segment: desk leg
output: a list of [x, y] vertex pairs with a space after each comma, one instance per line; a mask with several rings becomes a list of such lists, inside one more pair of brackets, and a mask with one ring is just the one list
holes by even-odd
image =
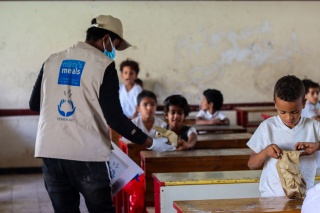
[[237, 110], [236, 112], [237, 120], [237, 125], [243, 126], [242, 125], [242, 111]]
[[246, 128], [248, 127], [248, 112], [243, 112], [242, 115], [242, 119], [241, 117], [242, 122], [242, 126]]

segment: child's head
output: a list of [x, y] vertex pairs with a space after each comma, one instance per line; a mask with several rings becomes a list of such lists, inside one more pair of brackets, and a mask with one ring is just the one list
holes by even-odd
[[143, 87], [143, 82], [140, 78], [136, 78], [135, 81], [135, 83], [141, 86], [142, 89]]
[[207, 110], [208, 110], [213, 112], [218, 111], [221, 109], [223, 102], [223, 96], [219, 90], [212, 89], [208, 89], [203, 92], [203, 98], [201, 102], [201, 109], [206, 111]]
[[274, 100], [275, 106], [281, 119], [284, 124], [290, 128], [292, 128], [300, 121], [301, 112], [305, 105], [305, 91], [304, 86], [301, 80], [295, 76], [291, 75], [287, 75], [279, 79], [275, 85], [274, 90]]
[[138, 74], [140, 70], [139, 71], [139, 66], [137, 62], [128, 59], [124, 61], [120, 64], [120, 66], [121, 76], [123, 80], [126, 85], [134, 85], [137, 78]]
[[308, 79], [305, 79], [301, 81], [303, 82], [305, 89], [305, 98], [312, 104], [317, 104], [319, 100], [318, 101], [319, 89], [320, 88], [318, 83], [314, 82], [313, 81]]
[[179, 95], [171, 95], [164, 100], [164, 110], [165, 116], [171, 128], [178, 128], [182, 126], [185, 118], [189, 115], [189, 110], [190, 112], [189, 106], [187, 101], [183, 96]]
[[142, 115], [140, 116], [144, 119], [147, 119], [152, 117], [156, 114], [155, 113], [157, 106], [157, 102], [156, 95], [152, 92], [147, 90], [143, 90], [137, 97], [137, 111]]

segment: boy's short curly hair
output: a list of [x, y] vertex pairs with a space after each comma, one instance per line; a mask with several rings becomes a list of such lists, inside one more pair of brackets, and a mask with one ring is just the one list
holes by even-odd
[[301, 99], [304, 100], [305, 94], [305, 89], [303, 84], [301, 80], [295, 76], [293, 75], [288, 75], [279, 79], [276, 83], [274, 87], [274, 101], [277, 97], [284, 101], [291, 102], [298, 100], [299, 98], [303, 98]]
[[320, 87], [319, 84], [309, 79], [305, 79], [301, 81], [303, 82], [305, 89], [305, 94], [308, 94], [310, 88], [318, 88]]
[[220, 110], [223, 104], [223, 97], [222, 93], [218, 90], [214, 89], [208, 89], [203, 92], [203, 95], [206, 99], [208, 103], [213, 103], [214, 107], [214, 111], [216, 111]]
[[169, 106], [173, 106], [172, 105], [181, 107], [183, 109], [185, 117], [187, 117], [189, 115], [190, 109], [189, 105], [186, 99], [181, 95], [171, 95], [165, 99], [163, 103], [164, 103], [164, 111], [165, 115], [168, 115], [169, 110]]
[[128, 60], [123, 61], [120, 65], [120, 69], [121, 73], [123, 71], [123, 67], [129, 66], [131, 69], [135, 71], [138, 76], [139, 70], [140, 72], [139, 65], [136, 61], [135, 61], [127, 59]]
[[138, 94], [137, 99], [137, 105], [139, 106], [142, 100], [142, 99], [147, 97], [152, 99], [156, 102], [154, 103], [157, 103], [157, 99], [155, 94], [152, 92], [147, 90], [143, 90], [142, 92]]

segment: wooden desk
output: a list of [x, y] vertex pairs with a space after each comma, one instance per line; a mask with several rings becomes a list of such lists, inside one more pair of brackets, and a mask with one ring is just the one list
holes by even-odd
[[246, 128], [243, 127], [238, 125], [196, 125], [192, 126], [194, 127], [199, 135], [201, 134], [216, 133], [220, 134], [229, 133], [244, 133], [246, 132]]
[[[166, 213], [172, 213], [176, 212], [173, 207], [172, 203], [176, 200], [195, 200], [218, 199], [249, 198], [256, 197], [260, 197], [259, 184], [262, 170], [246, 170], [244, 171], [229, 171], [207, 172], [195, 172], [173, 173], [154, 173], [152, 176], [154, 180], [155, 213], [165, 212]], [[320, 181], [320, 171], [317, 171], [315, 179], [315, 185]], [[197, 192], [195, 193], [185, 193], [187, 192]]]
[[228, 134], [214, 134], [198, 135], [197, 138], [197, 142], [195, 146], [194, 145], [194, 149], [220, 149], [241, 148], [248, 148], [246, 144], [249, 140], [251, 138], [252, 134], [248, 133], [232, 133]]
[[[261, 174], [261, 170], [246, 170], [244, 171], [230, 171], [208, 172], [199, 172], [177, 173], [155, 173], [153, 175], [154, 182], [155, 213], [165, 212], [166, 213], [172, 213], [176, 212], [173, 207], [172, 203], [176, 200], [192, 200], [215, 199], [243, 198], [260, 197], [259, 182]], [[187, 192], [197, 192], [195, 193], [185, 193]]]
[[154, 186], [153, 182], [152, 173], [181, 172], [190, 172], [213, 171], [225, 171], [248, 170], [247, 163], [249, 159], [252, 152], [250, 149], [208, 149], [204, 150], [177, 151], [167, 152], [160, 153], [152, 151], [141, 151], [141, 166], [145, 173], [146, 189], [146, 205], [154, 205]]
[[276, 108], [273, 106], [258, 106], [254, 107], [237, 107], [235, 108], [237, 115], [237, 124], [242, 126], [246, 128], [249, 127], [255, 127], [259, 125], [260, 124], [250, 124], [248, 121], [248, 114], [251, 113], [255, 113], [260, 112], [258, 113], [269, 112], [276, 112]]
[[[231, 134], [214, 134], [198, 135], [197, 138], [198, 139], [194, 149], [211, 149], [232, 148], [247, 148], [246, 144], [251, 137], [253, 135], [249, 133], [233, 133]], [[147, 149], [142, 146], [133, 143], [129, 141], [124, 139], [120, 139], [119, 142], [120, 149], [130, 157], [135, 163], [139, 165], [141, 164], [140, 151], [148, 151]]]
[[303, 201], [304, 200], [298, 199], [289, 199], [286, 197], [270, 197], [268, 198], [252, 198], [230, 199], [206, 200], [179, 201], [174, 201], [173, 205], [177, 212], [178, 213], [183, 213], [206, 212], [210, 213], [212, 212], [235, 213], [235, 212], [240, 213], [250, 212], [253, 213], [263, 213], [261, 212], [278, 213], [282, 212], [285, 213], [300, 213]]

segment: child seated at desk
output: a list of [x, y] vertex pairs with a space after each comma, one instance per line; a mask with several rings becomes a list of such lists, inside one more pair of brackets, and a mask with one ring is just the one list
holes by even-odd
[[262, 122], [246, 145], [253, 150], [253, 152], [248, 162], [249, 169], [258, 169], [264, 162], [264, 165], [260, 180], [260, 185], [259, 189], [262, 197], [285, 196], [276, 167], [277, 160], [281, 158], [282, 150], [304, 150], [299, 158], [300, 166], [300, 171], [305, 180], [308, 189], [314, 186], [314, 181], [316, 173], [316, 155], [314, 153], [320, 149], [320, 122], [303, 117], [301, 117], [301, 112], [305, 105], [305, 95], [304, 86], [301, 80], [297, 77], [288, 75], [279, 79], [275, 85], [274, 90], [274, 102], [279, 116], [274, 116]]
[[308, 79], [306, 79], [302, 80], [303, 84], [304, 84], [305, 90], [306, 105], [302, 112], [301, 116], [311, 118], [320, 121], [320, 104], [318, 99], [319, 91], [319, 84], [312, 81]]
[[229, 120], [225, 115], [225, 114], [219, 111], [221, 109], [223, 102], [223, 96], [219, 90], [212, 89], [208, 89], [203, 92], [203, 97], [201, 103], [201, 109], [196, 116], [196, 123], [197, 125], [201, 124], [210, 125], [229, 125], [230, 121]]
[[179, 150], [185, 150], [192, 149], [196, 143], [197, 141], [197, 133], [195, 128], [184, 125], [184, 121], [185, 119], [189, 114], [190, 109], [187, 101], [183, 96], [179, 95], [174, 95], [167, 97], [164, 101], [164, 111], [165, 117], [168, 121], [168, 125], [165, 128], [174, 132], [178, 135], [178, 144], [176, 149]]
[[151, 127], [155, 126], [158, 126], [164, 128], [165, 128], [167, 124], [161, 119], [156, 116], [155, 115], [156, 110], [157, 106], [157, 101], [156, 96], [153, 92], [146, 90], [144, 90], [138, 95], [137, 100], [137, 110], [140, 114], [140, 115], [132, 120], [133, 123], [137, 126], [145, 133], [149, 136], [153, 138], [155, 138], [156, 131]]

